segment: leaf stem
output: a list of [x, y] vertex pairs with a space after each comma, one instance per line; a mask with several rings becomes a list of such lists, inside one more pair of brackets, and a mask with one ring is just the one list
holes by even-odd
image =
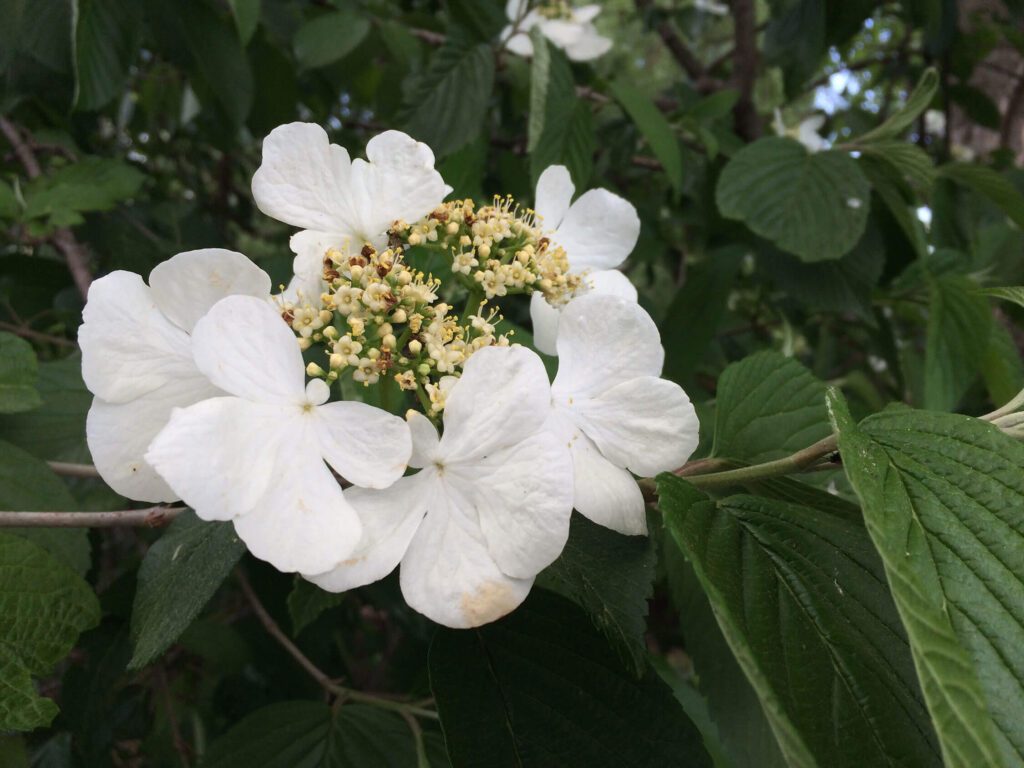
[[88, 478], [101, 478], [94, 465], [85, 464], [51, 461], [46, 462], [52, 471], [59, 475], [71, 477]]
[[187, 508], [158, 505], [144, 509], [95, 512], [0, 511], [0, 527], [51, 527], [58, 528], [144, 526], [152, 528], [161, 527], [169, 523]]
[[382, 696], [358, 691], [339, 685], [309, 659], [284, 632], [263, 605], [256, 594], [243, 570], [240, 568], [234, 573], [242, 591], [257, 617], [268, 632], [323, 689], [341, 699], [364, 703], [381, 708], [395, 711], [403, 715], [416, 716], [435, 720], [439, 718], [437, 712]]

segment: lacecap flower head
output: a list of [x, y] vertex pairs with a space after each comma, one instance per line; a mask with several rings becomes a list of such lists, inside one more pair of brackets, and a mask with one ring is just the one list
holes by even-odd
[[509, 0], [506, 6], [506, 15], [511, 23], [500, 33], [507, 49], [520, 56], [529, 57], [533, 56], [533, 46], [528, 32], [536, 26], [554, 46], [564, 50], [568, 58], [574, 61], [583, 61], [595, 59], [610, 50], [613, 41], [598, 34], [592, 20], [601, 12], [598, 4], [575, 6], [567, 0], [544, 0], [528, 10], [529, 0]]

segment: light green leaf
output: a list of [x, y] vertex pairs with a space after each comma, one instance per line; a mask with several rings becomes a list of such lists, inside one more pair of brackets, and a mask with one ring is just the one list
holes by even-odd
[[591, 522], [578, 514], [573, 514], [569, 539], [560, 557], [537, 577], [537, 584], [570, 598], [587, 612], [597, 629], [602, 632], [627, 666], [639, 677], [646, 666], [647, 649], [644, 639], [648, 609], [647, 601], [653, 596], [653, 583], [657, 561], [652, 538], [648, 536], [624, 536]]
[[56, 663], [68, 654], [81, 632], [97, 624], [100, 616], [99, 604], [89, 585], [67, 566], [50, 556], [45, 550], [16, 535], [0, 532], [0, 682], [0, 729], [25, 730], [49, 724], [58, 709], [54, 704], [38, 697], [29, 677], [48, 674]]
[[103, 106], [120, 93], [129, 76], [129, 69], [137, 52], [138, 38], [142, 17], [140, 3], [124, 3], [119, 0], [77, 0], [78, 12], [75, 34], [75, 107], [80, 110], [94, 110]]
[[929, 303], [925, 363], [923, 405], [924, 409], [948, 411], [954, 409], [980, 371], [988, 346], [992, 325], [992, 320], [987, 301], [977, 293], [977, 287], [970, 279], [954, 274], [945, 274], [938, 277], [928, 277]]
[[324, 704], [308, 701], [289, 701], [269, 705], [248, 715], [212, 744], [202, 763], [203, 768], [408, 768], [416, 764], [415, 746], [409, 726], [399, 714], [365, 705], [344, 705], [333, 710]]
[[420, 77], [414, 78], [405, 95], [403, 110], [405, 129], [414, 137], [428, 144], [439, 157], [451, 154], [479, 136], [483, 127], [494, 79], [494, 54], [489, 45], [482, 43], [470, 45], [458, 36], [450, 36], [447, 42], [433, 53]]
[[861, 144], [897, 138], [926, 110], [931, 103], [939, 84], [938, 72], [934, 69], [929, 67], [922, 75], [918, 83], [907, 99], [904, 105], [879, 126], [857, 138], [856, 143]]
[[531, 179], [535, 182], [547, 167], [559, 164], [567, 167], [577, 189], [586, 189], [594, 169], [593, 156], [596, 141], [592, 116], [589, 108], [584, 101], [574, 98], [572, 110], [565, 124], [552, 136], [546, 136], [530, 158]]
[[440, 628], [431, 646], [429, 660], [430, 680], [453, 768], [485, 766], [526, 766], [663, 768], [668, 765], [711, 766], [699, 733], [685, 716], [667, 686], [650, 670], [640, 681], [625, 669], [580, 608], [560, 596], [535, 589], [526, 602], [505, 618], [470, 632]]
[[829, 408], [837, 429], [844, 466], [863, 508], [867, 529], [883, 561], [895, 601], [908, 634], [917, 670], [948, 767], [1020, 765], [1024, 757], [1024, 627], [1024, 480], [1024, 445], [1002, 433], [995, 426], [971, 417], [898, 408], [879, 413], [855, 425], [840, 394], [834, 390], [829, 393]]
[[1024, 197], [1010, 181], [992, 168], [975, 163], [950, 163], [939, 168], [938, 173], [941, 178], [949, 179], [972, 189], [989, 199], [993, 203], [1022, 230], [1024, 230]]
[[259, 22], [261, 9], [261, 0], [228, 0], [235, 23], [239, 38], [244, 47], [248, 44], [255, 32]]
[[926, 192], [930, 189], [936, 175], [936, 171], [928, 154], [918, 146], [907, 141], [891, 140], [882, 140], [859, 147], [863, 153], [877, 157], [890, 165], [903, 176]]
[[[664, 472], [658, 479], [659, 502], [669, 531], [694, 567], [711, 602], [720, 627], [754, 687], [789, 763], [794, 766], [941, 765], [940, 755], [918, 685], [908, 645], [886, 584], [881, 562], [861, 524], [808, 507], [741, 494], [715, 502], [678, 477]], [[821, 713], [825, 711], [842, 728], [821, 728]]]
[[25, 218], [50, 217], [57, 226], [66, 223], [65, 216], [79, 212], [110, 210], [120, 201], [131, 197], [137, 193], [145, 178], [139, 170], [121, 161], [90, 156], [62, 168], [49, 176], [42, 176], [29, 183], [25, 190], [26, 207], [23, 214]]
[[344, 10], [315, 17], [303, 24], [295, 35], [293, 43], [296, 58], [301, 66], [311, 69], [325, 66], [340, 60], [353, 51], [364, 40], [370, 29], [370, 21], [366, 16], [356, 11]]
[[150, 547], [138, 571], [138, 584], [131, 617], [131, 633], [134, 649], [129, 669], [138, 669], [150, 663], [178, 638], [203, 608], [245, 551], [245, 546], [236, 535], [232, 524], [225, 522], [205, 522], [198, 519], [192, 511], [186, 511], [175, 519], [161, 538]]
[[329, 592], [300, 577], [297, 576], [287, 600], [287, 605], [293, 628], [293, 633], [296, 637], [323, 612], [339, 605], [345, 600], [347, 594]]
[[651, 149], [662, 165], [673, 187], [677, 192], [681, 191], [683, 178], [682, 158], [679, 147], [679, 142], [672, 127], [659, 109], [642, 91], [637, 84], [621, 76], [609, 84], [612, 94], [631, 118], [650, 145]]
[[870, 186], [856, 162], [845, 153], [837, 151], [810, 153], [798, 142], [788, 138], [775, 137], [757, 140], [737, 153], [722, 172], [717, 185], [716, 200], [723, 217], [741, 220], [755, 233], [772, 241], [779, 247], [810, 262], [837, 259], [854, 247], [864, 233], [870, 206]]
[[727, 367], [719, 379], [717, 397], [713, 455], [756, 462], [779, 458], [806, 447], [830, 434], [825, 402], [825, 385], [817, 379], [800, 363], [773, 351], [761, 351]]
[[1012, 287], [997, 287], [979, 290], [982, 294], [1005, 300], [1010, 301], [1024, 307], [1024, 287], [1016, 286]]
[[28, 342], [10, 333], [0, 331], [0, 413], [14, 413], [30, 410], [42, 405], [42, 400], [35, 386], [38, 376], [36, 355]]

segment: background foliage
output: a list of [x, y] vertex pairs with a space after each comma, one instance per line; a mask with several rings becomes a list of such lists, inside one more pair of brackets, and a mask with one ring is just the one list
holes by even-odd
[[[397, 127], [430, 144], [457, 197], [509, 193], [529, 205], [537, 177], [549, 164], [566, 164], [579, 191], [603, 185], [634, 203], [644, 226], [627, 270], [664, 337], [666, 376], [685, 386], [703, 419], [702, 468], [739, 470], [719, 483], [662, 475], [649, 538], [623, 538], [575, 517], [569, 545], [519, 611], [477, 631], [441, 630], [403, 605], [395, 577], [339, 597], [249, 558], [230, 527], [182, 515], [167, 529], [5, 529], [0, 534], [0, 766], [659, 766], [1024, 765], [1024, 447], [979, 416], [1023, 389], [1024, 176], [1019, 169], [1024, 115], [1024, 5], [1017, 0], [733, 0], [728, 6], [688, 0], [607, 0], [596, 23], [615, 47], [595, 63], [573, 63], [535, 32], [532, 61], [501, 50], [504, 9], [497, 0], [0, 0], [0, 509], [114, 511], [129, 505], [94, 479], [58, 477], [51, 462], [89, 463], [83, 425], [91, 397], [82, 384], [75, 336], [90, 278], [120, 268], [142, 273], [180, 250], [219, 246], [243, 251], [281, 282], [289, 275], [288, 228], [258, 213], [248, 190], [263, 136], [281, 122], [314, 120], [355, 155], [375, 132]], [[744, 476], [742, 468], [793, 454], [835, 433], [839, 441], [818, 470], [793, 478]], [[828, 149], [814, 154], [773, 128], [774, 109], [788, 128], [821, 110]], [[503, 306], [512, 326], [529, 324], [525, 303]]]

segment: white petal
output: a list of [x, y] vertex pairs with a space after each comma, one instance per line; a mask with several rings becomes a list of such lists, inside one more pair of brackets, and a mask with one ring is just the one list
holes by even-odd
[[599, 270], [588, 274], [587, 277], [591, 292], [595, 294], [618, 296], [635, 303], [638, 299], [638, 293], [636, 288], [625, 274], [617, 270]]
[[355, 400], [325, 404], [314, 409], [311, 414], [314, 419], [317, 441], [322, 456], [339, 474], [354, 485], [370, 488], [383, 488], [391, 485], [405, 472], [412, 449], [412, 440], [409, 427], [404, 420], [381, 409]]
[[108, 402], [127, 402], [159, 388], [169, 381], [196, 376], [188, 334], [169, 321], [156, 306], [150, 290], [139, 275], [123, 271], [116, 271], [91, 283], [78, 337], [82, 353], [82, 376], [89, 390]]
[[591, 293], [573, 299], [562, 312], [558, 334], [559, 369], [552, 387], [552, 394], [557, 398], [578, 398], [594, 396], [616, 384], [642, 376], [659, 376], [664, 357], [657, 328], [647, 313], [635, 303], [619, 297]]
[[400, 581], [403, 594], [409, 605], [436, 622], [452, 628], [469, 628], [491, 622], [512, 611], [526, 598], [534, 579], [515, 579], [504, 574], [495, 563], [478, 528], [466, 519], [471, 512], [466, 501], [437, 492], [431, 500], [429, 510], [411, 542], [401, 564]]
[[518, 18], [525, 13], [528, 4], [528, 0], [507, 0], [505, 11], [508, 19], [513, 22]]
[[352, 184], [357, 199], [364, 236], [373, 236], [385, 232], [397, 218], [411, 223], [425, 216], [437, 207], [452, 190], [434, 168], [435, 159], [430, 147], [399, 131], [389, 130], [373, 137], [366, 146], [368, 164], [357, 161], [353, 164]]
[[551, 395], [546, 372], [541, 359], [532, 351], [522, 346], [502, 347], [492, 346], [480, 350], [473, 354], [466, 363], [461, 377], [451, 390], [444, 412], [444, 429], [439, 452], [445, 462], [454, 462], [483, 457], [500, 449], [516, 443], [540, 428], [547, 416]]
[[612, 40], [600, 35], [593, 26], [588, 24], [583, 28], [582, 33], [575, 41], [565, 47], [565, 51], [568, 58], [574, 61], [586, 61], [595, 59], [607, 53], [612, 48]]
[[583, 26], [573, 20], [551, 19], [543, 19], [539, 23], [544, 36], [559, 48], [565, 48], [579, 40], [583, 33]]
[[697, 447], [699, 424], [694, 407], [681, 387], [673, 382], [653, 377], [641, 377], [616, 385], [594, 399], [577, 399], [572, 407], [574, 420], [594, 442], [604, 456], [617, 466], [624, 467], [641, 476], [650, 477], [682, 466]]
[[[531, 58], [533, 54], [533, 47], [529, 35], [521, 31], [511, 36], [505, 44], [506, 49], [515, 54], [524, 58]], [[524, 25], [520, 25], [521, 30]]]
[[575, 188], [568, 170], [565, 166], [555, 165], [545, 169], [537, 181], [534, 210], [542, 219], [541, 225], [544, 230], [550, 231], [558, 228], [569, 209]]
[[601, 12], [601, 6], [597, 4], [591, 4], [574, 8], [572, 12], [573, 20], [579, 23], [585, 23], [590, 22]]
[[518, 444], [492, 455], [461, 472], [457, 470], [450, 483], [458, 483], [464, 497], [470, 500], [476, 508], [480, 527], [491, 555], [504, 574], [521, 578], [531, 578], [556, 559], [563, 549], [568, 536], [570, 519], [573, 506], [572, 464], [568, 448], [564, 441], [547, 431], [540, 431]]
[[263, 213], [291, 225], [305, 229], [348, 234], [353, 233], [358, 221], [348, 195], [352, 163], [345, 148], [330, 144], [326, 133], [320, 126], [310, 123], [292, 123], [276, 127], [263, 141], [263, 159], [252, 180], [252, 192], [257, 205]]
[[243, 254], [222, 249], [204, 249], [180, 253], [155, 267], [150, 274], [149, 282], [154, 302], [165, 316], [187, 332], [191, 332], [196, 322], [220, 299], [237, 294], [265, 298], [270, 295], [270, 277]]
[[640, 230], [640, 220], [633, 205], [624, 199], [604, 189], [596, 189], [588, 191], [573, 203], [551, 239], [565, 250], [573, 271], [580, 271], [588, 268], [597, 270], [614, 268], [622, 263], [628, 256], [637, 242]]
[[385, 577], [399, 564], [423, 518], [428, 498], [421, 481], [427, 475], [415, 475], [400, 480], [390, 487], [382, 490], [349, 489], [345, 493], [346, 498], [356, 511], [363, 525], [362, 536], [355, 550], [332, 570], [312, 575], [304, 574], [307, 579], [328, 591], [341, 592], [371, 583]]
[[251, 511], [265, 494], [271, 483], [279, 482], [276, 456], [299, 435], [291, 435], [287, 415], [295, 412], [294, 406], [266, 405], [253, 403], [232, 397], [218, 397], [199, 402], [189, 407], [174, 410], [166, 426], [151, 443], [144, 457], [177, 493], [204, 520], [228, 520]]
[[530, 310], [534, 345], [540, 352], [550, 355], [557, 355], [557, 349], [556, 342], [561, 314], [561, 310], [550, 305], [541, 292], [534, 292], [531, 297]]
[[194, 358], [197, 366], [215, 385], [232, 394], [257, 402], [305, 403], [305, 365], [294, 333], [270, 304], [249, 296], [232, 296], [218, 302], [196, 325], [192, 337]]
[[437, 430], [433, 423], [424, 415], [418, 411], [410, 410], [405, 414], [412, 438], [413, 451], [409, 461], [409, 466], [417, 468], [425, 467], [434, 462], [438, 455], [439, 441]]
[[273, 480], [266, 494], [252, 511], [234, 520], [236, 531], [253, 554], [283, 572], [323, 573], [350, 557], [362, 534], [362, 527], [357, 514], [343, 495], [340, 487], [326, 465], [314, 452], [298, 450], [289, 444], [279, 455], [275, 464]]
[[642, 494], [635, 480], [629, 472], [614, 465], [603, 457], [590, 439], [563, 414], [554, 414], [547, 427], [569, 445], [573, 466], [574, 507], [587, 518], [598, 524], [627, 535], [639, 535], [647, 532], [645, 507]]

